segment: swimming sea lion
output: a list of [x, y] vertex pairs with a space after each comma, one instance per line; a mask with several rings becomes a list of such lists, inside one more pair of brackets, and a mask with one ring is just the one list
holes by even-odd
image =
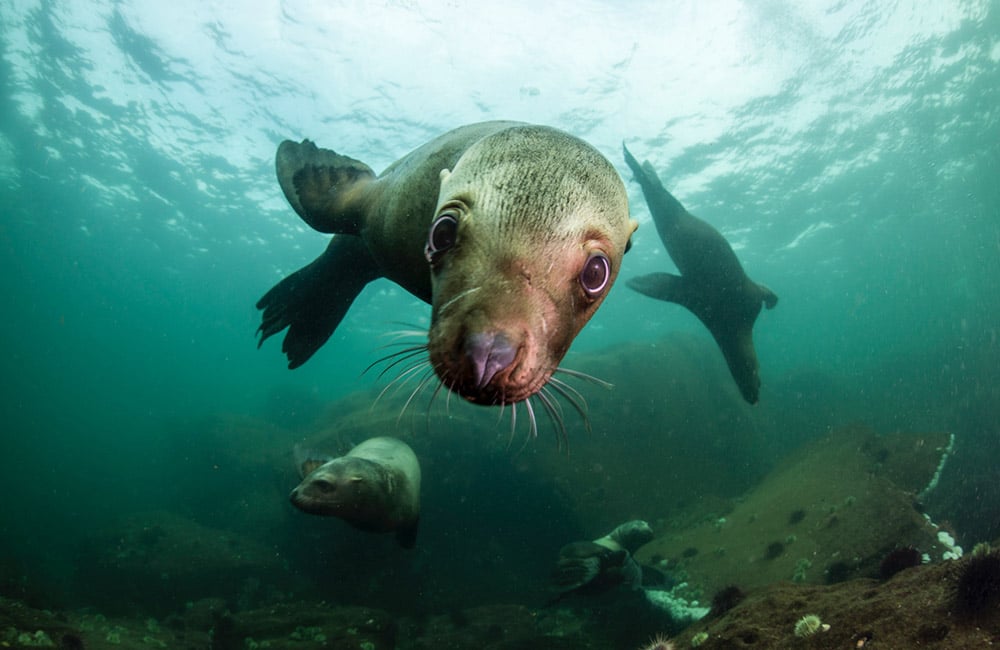
[[593, 541], [580, 541], [567, 544], [561, 548], [551, 579], [553, 587], [560, 592], [600, 593], [623, 583], [633, 589], [640, 589], [642, 582], [641, 566], [631, 557], [639, 548], [653, 539], [654, 533], [646, 521], [633, 520], [620, 525], [608, 534]]
[[308, 142], [282, 142], [276, 156], [277, 175], [284, 194], [297, 213], [315, 230], [336, 234], [320, 258], [277, 284], [256, 305], [263, 313], [260, 342], [288, 327], [283, 346], [291, 369], [301, 365], [329, 338], [360, 291], [371, 280], [384, 276], [433, 306], [427, 346], [432, 367], [443, 384], [472, 402], [489, 405], [522, 402], [546, 385], [576, 335], [597, 309], [613, 283], [636, 223], [629, 218], [625, 187], [610, 162], [584, 141], [552, 128], [513, 122], [487, 122], [458, 128], [422, 146], [390, 166], [378, 178], [365, 164]]
[[291, 492], [290, 499], [293, 505], [310, 514], [339, 517], [361, 530], [381, 533], [395, 531], [397, 540], [404, 548], [412, 548], [415, 543], [420, 511], [420, 492], [421, 472], [418, 460], [410, 447], [397, 439], [386, 437], [375, 437], [358, 444], [344, 456], [330, 460], [307, 458], [300, 459], [299, 468], [304, 480]]
[[639, 183], [660, 237], [681, 275], [656, 273], [630, 278], [626, 285], [648, 296], [682, 305], [698, 317], [711, 333], [721, 350], [744, 399], [752, 405], [758, 401], [760, 384], [757, 356], [753, 344], [752, 329], [763, 303], [769, 310], [777, 304], [778, 298], [769, 288], [754, 282], [747, 276], [728, 242], [714, 227], [689, 213], [678, 200], [666, 190], [648, 161], [640, 165], [623, 144], [625, 159]]

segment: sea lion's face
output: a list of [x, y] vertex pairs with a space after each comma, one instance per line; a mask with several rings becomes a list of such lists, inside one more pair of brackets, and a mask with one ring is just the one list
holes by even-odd
[[372, 474], [370, 461], [348, 457], [332, 459], [309, 473], [291, 493], [290, 498], [293, 505], [307, 513], [324, 516], [336, 516], [352, 522], [369, 520], [377, 508], [377, 476]]
[[470, 401], [483, 404], [503, 404], [523, 401], [544, 387], [578, 333], [595, 312], [613, 284], [635, 223], [629, 220], [625, 187], [608, 161], [583, 142], [551, 129], [528, 127], [501, 132], [469, 148], [452, 171], [443, 171], [436, 215], [429, 230], [426, 251], [432, 274], [432, 319], [428, 344], [431, 364], [444, 384]]

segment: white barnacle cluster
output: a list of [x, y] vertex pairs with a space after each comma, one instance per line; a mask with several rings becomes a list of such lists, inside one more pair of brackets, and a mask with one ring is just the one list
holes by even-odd
[[953, 451], [955, 442], [955, 436], [952, 432], [949, 436], [948, 445], [942, 451], [942, 455], [934, 473], [930, 481], [918, 494], [918, 500], [924, 500], [937, 486], [942, 472], [950, 455]]
[[680, 594], [688, 587], [687, 583], [679, 583], [671, 591], [648, 589], [644, 591], [647, 600], [657, 608], [667, 612], [675, 622], [683, 624], [699, 620], [709, 613], [709, 608], [699, 606], [698, 600], [689, 600]]
[[932, 528], [938, 531], [937, 536], [938, 543], [946, 549], [942, 554], [942, 560], [953, 560], [958, 559], [962, 556], [964, 552], [962, 547], [958, 545], [952, 535], [946, 531], [942, 530], [926, 513], [924, 517]]
[[951, 560], [958, 559], [963, 556], [963, 551], [962, 547], [958, 545], [952, 536], [947, 532], [942, 530], [938, 532], [937, 537], [939, 542], [948, 549], [942, 554], [942, 560]]

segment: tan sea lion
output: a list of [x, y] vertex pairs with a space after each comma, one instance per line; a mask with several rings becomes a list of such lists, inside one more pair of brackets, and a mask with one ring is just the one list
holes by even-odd
[[390, 166], [378, 177], [363, 163], [305, 142], [282, 142], [276, 156], [277, 175], [284, 194], [297, 213], [315, 230], [336, 234], [320, 258], [280, 282], [256, 304], [263, 311], [260, 342], [288, 327], [283, 346], [291, 369], [301, 365], [329, 338], [360, 291], [370, 281], [384, 276], [433, 306], [427, 344], [430, 362], [441, 383], [470, 401], [489, 405], [519, 403], [544, 388], [576, 335], [600, 305], [614, 281], [636, 223], [629, 218], [625, 186], [609, 161], [584, 141], [552, 128], [513, 122], [488, 122], [460, 127], [429, 142]]
[[678, 200], [666, 190], [648, 161], [640, 165], [623, 144], [625, 159], [639, 183], [660, 237], [681, 275], [656, 273], [630, 278], [626, 285], [648, 296], [682, 305], [699, 318], [713, 336], [721, 350], [744, 399], [751, 404], [758, 402], [760, 385], [757, 356], [753, 344], [752, 329], [763, 303], [769, 310], [777, 304], [778, 297], [766, 286], [753, 282], [746, 274], [730, 245], [714, 227], [689, 213]]
[[418, 460], [410, 447], [397, 439], [386, 437], [376, 437], [365, 441], [352, 448], [345, 456], [331, 459], [319, 459], [308, 456], [298, 459], [299, 470], [304, 480], [291, 492], [290, 499], [293, 505], [307, 513], [325, 516], [335, 516], [362, 530], [381, 533], [394, 531], [400, 544], [406, 548], [414, 547], [420, 512], [420, 494], [421, 472]]

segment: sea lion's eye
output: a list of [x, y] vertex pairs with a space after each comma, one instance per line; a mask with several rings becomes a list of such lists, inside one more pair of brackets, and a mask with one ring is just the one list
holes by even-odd
[[607, 257], [602, 253], [593, 253], [586, 262], [580, 274], [579, 280], [584, 290], [590, 298], [595, 298], [601, 294], [607, 286], [611, 275], [610, 270], [610, 262]]
[[453, 212], [445, 212], [436, 218], [430, 228], [427, 242], [425, 246], [425, 257], [429, 263], [434, 263], [439, 255], [452, 247], [456, 243], [458, 222]]
[[332, 492], [336, 489], [335, 485], [326, 480], [318, 479], [313, 482], [313, 484], [320, 492], [324, 493], [328, 493]]

